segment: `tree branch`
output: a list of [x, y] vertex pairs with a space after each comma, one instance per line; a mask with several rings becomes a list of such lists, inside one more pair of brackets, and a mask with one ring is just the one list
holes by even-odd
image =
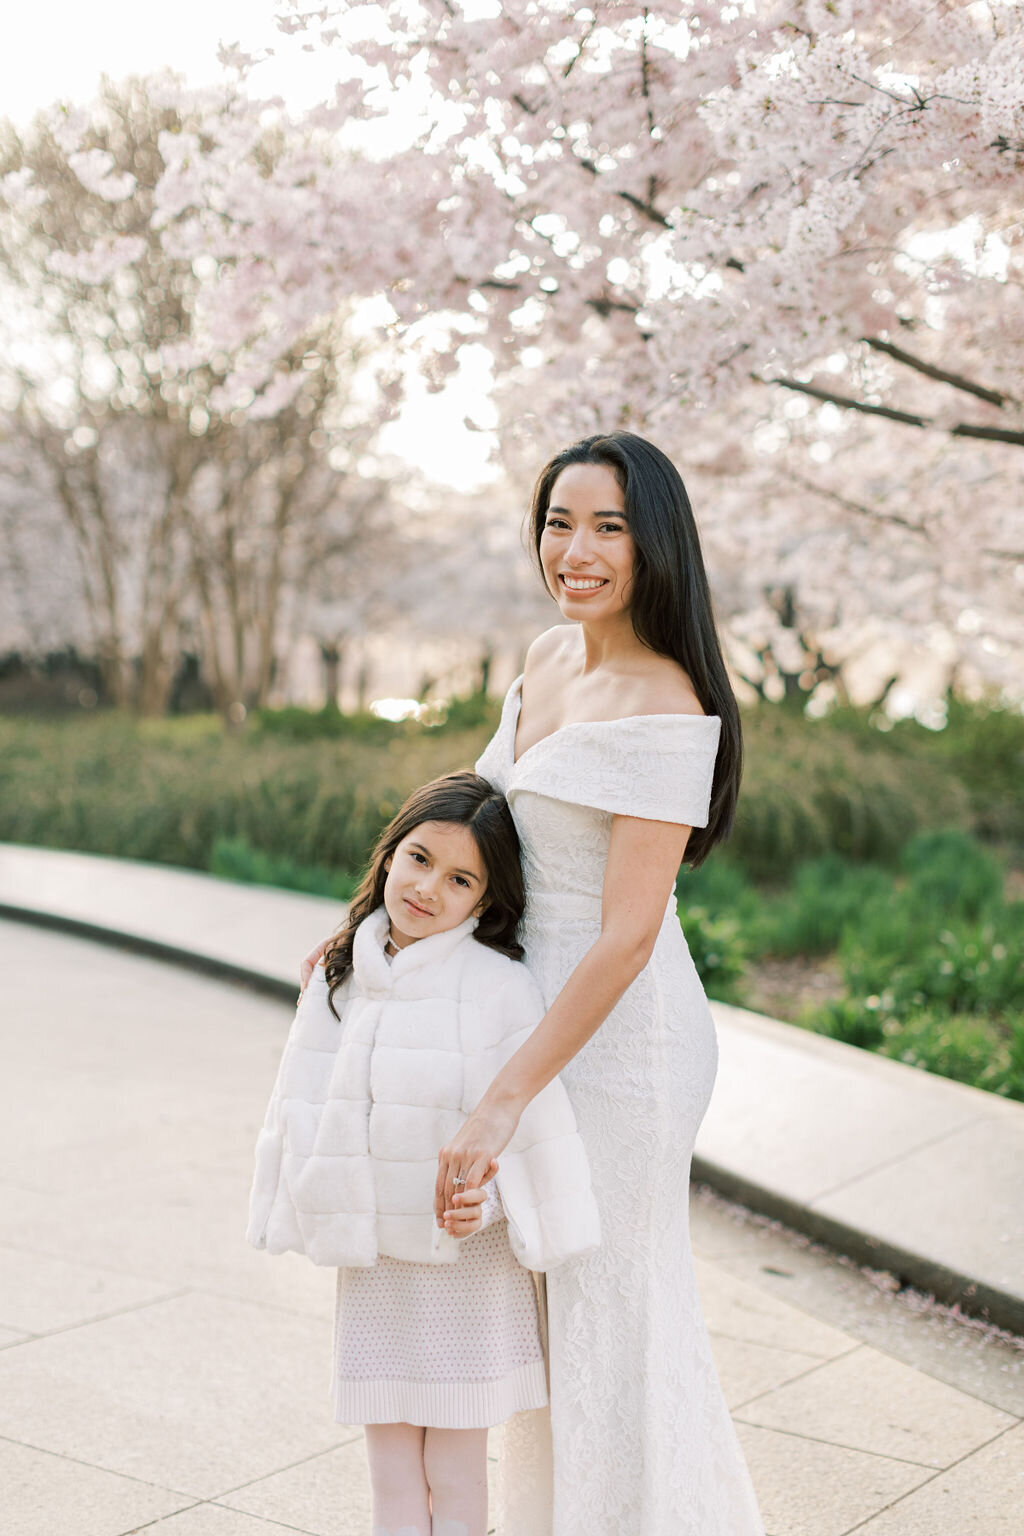
[[917, 414], [900, 411], [889, 407], [873, 405], [811, 385], [784, 378], [778, 378], [766, 381], [752, 373], [751, 378], [759, 382], [765, 382], [782, 387], [843, 408], [921, 428], [933, 425], [930, 419]]
[[[616, 190], [613, 195], [626, 202], [643, 214], [653, 222], [666, 229], [673, 227], [669, 219], [650, 203], [630, 192], [622, 190]], [[596, 178], [601, 174], [596, 164], [591, 159], [580, 156], [576, 158], [576, 163]]]
[[885, 513], [843, 496], [839, 493], [808, 480], [791, 469], [781, 471], [786, 477], [812, 494], [830, 501], [846, 510], [876, 522], [895, 525], [928, 539], [932, 536], [926, 526], [912, 521], [894, 513]]
[[917, 427], [948, 431], [949, 435], [1024, 446], [1024, 431], [964, 423], [960, 423], [950, 428], [942, 428], [931, 418], [882, 406], [876, 406], [811, 385], [783, 378], [764, 380], [754, 373], [749, 376], [758, 382], [773, 384], [843, 408]]
[[598, 24], [596, 14], [592, 19], [583, 37], [579, 43], [576, 54], [563, 68], [563, 79], [567, 79], [583, 55], [584, 51]]
[[862, 341], [871, 349], [884, 354], [926, 376], [948, 384], [957, 389], [970, 394], [1000, 408], [1012, 402], [1010, 397], [1000, 392], [972, 382], [962, 375], [941, 368], [927, 362], [890, 343], [875, 337], [861, 337]]
[[951, 436], [1002, 442], [1015, 445], [1024, 445], [1024, 431], [974, 425], [966, 423], [961, 423], [950, 429]]

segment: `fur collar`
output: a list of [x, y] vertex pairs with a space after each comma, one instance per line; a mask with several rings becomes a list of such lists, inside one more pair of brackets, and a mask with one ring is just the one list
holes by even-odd
[[385, 906], [381, 904], [360, 923], [355, 932], [352, 955], [355, 978], [360, 989], [368, 996], [382, 997], [390, 994], [399, 980], [428, 965], [444, 962], [464, 938], [472, 934], [478, 925], [479, 919], [473, 915], [454, 928], [414, 942], [404, 947], [389, 961], [383, 951], [389, 925], [389, 917]]

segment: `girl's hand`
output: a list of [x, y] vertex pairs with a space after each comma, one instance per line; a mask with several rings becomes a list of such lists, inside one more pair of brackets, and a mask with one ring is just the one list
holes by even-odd
[[[497, 1159], [514, 1135], [522, 1110], [503, 1105], [491, 1107], [481, 1103], [448, 1144], [441, 1148], [438, 1155], [438, 1169], [435, 1187], [435, 1217], [439, 1226], [443, 1225], [445, 1212], [454, 1209], [453, 1200], [458, 1193], [476, 1190], [495, 1176], [498, 1166]], [[466, 1183], [455, 1186], [454, 1177], [460, 1174], [465, 1176]]]
[[444, 1228], [450, 1235], [461, 1238], [470, 1235], [482, 1226], [482, 1207], [486, 1197], [486, 1190], [482, 1188], [466, 1189], [460, 1188], [453, 1196], [453, 1207], [444, 1213]]
[[314, 968], [324, 953], [331, 939], [324, 941], [306, 956], [301, 963], [300, 978], [300, 999], [312, 975]]

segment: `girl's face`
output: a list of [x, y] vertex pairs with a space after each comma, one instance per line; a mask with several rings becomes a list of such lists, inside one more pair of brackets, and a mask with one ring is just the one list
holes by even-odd
[[601, 464], [575, 464], [562, 470], [552, 488], [538, 549], [545, 579], [566, 620], [597, 622], [622, 615], [628, 609], [632, 586], [635, 548], [626, 517], [623, 492], [612, 469]]
[[404, 837], [384, 863], [387, 876], [383, 900], [389, 915], [393, 942], [399, 947], [458, 926], [472, 915], [480, 915], [486, 904], [487, 874], [473, 833], [466, 826], [442, 822], [424, 822]]

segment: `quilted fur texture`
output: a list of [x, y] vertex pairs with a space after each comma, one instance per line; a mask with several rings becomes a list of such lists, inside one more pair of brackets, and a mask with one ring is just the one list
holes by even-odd
[[[383, 905], [362, 922], [355, 935], [352, 972], [334, 996], [341, 1022], [330, 1012], [324, 967], [318, 964], [297, 1009], [257, 1147], [247, 1239], [272, 1253], [299, 1251], [319, 1265], [367, 1267], [381, 1254], [414, 1262], [457, 1262], [462, 1242], [437, 1226], [433, 1206], [438, 1150], [456, 1133], [498, 1072], [536, 1026], [545, 1011], [539, 988], [525, 966], [475, 941], [476, 919], [408, 945], [390, 963], [382, 952], [389, 921]], [[556, 1077], [527, 1106], [495, 1176], [515, 1257], [529, 1270], [544, 1271], [598, 1248], [601, 1230], [587, 1158], [564, 1087]]]

